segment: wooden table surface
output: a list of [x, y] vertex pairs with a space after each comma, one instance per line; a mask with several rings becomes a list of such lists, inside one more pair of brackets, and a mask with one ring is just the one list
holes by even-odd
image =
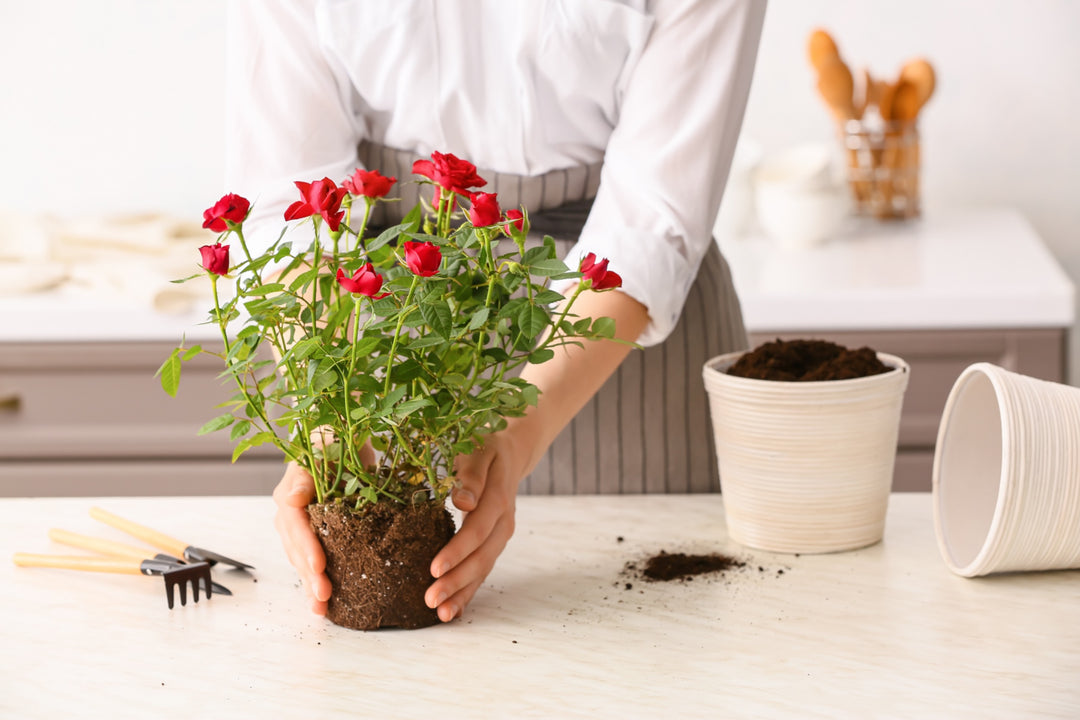
[[[519, 501], [517, 534], [462, 620], [420, 631], [349, 632], [311, 614], [272, 527], [273, 503], [266, 497], [0, 499], [0, 548], [9, 559], [0, 565], [0, 718], [120, 717], [153, 718], [515, 718], [526, 717], [985, 718], [1080, 717], [1080, 572], [1070, 571], [965, 579], [948, 572], [934, 542], [929, 494], [898, 494], [891, 498], [885, 540], [864, 550], [830, 555], [778, 555], [742, 548], [726, 537], [721, 496], [523, 497]], [[69, 552], [46, 538], [51, 526], [133, 544], [138, 542], [88, 517], [94, 505], [257, 566], [252, 576], [215, 568], [214, 578], [235, 592], [168, 611], [160, 578], [14, 567], [12, 552]], [[747, 566], [687, 582], [644, 582], [625, 569], [661, 551], [732, 554]]]

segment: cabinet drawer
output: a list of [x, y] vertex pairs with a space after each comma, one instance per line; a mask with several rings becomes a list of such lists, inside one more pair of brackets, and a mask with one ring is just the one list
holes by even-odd
[[233, 464], [229, 459], [157, 461], [149, 460], [101, 460], [90, 462], [79, 460], [22, 461], [0, 460], [0, 497], [111, 496], [258, 495], [268, 496], [285, 472], [283, 461], [245, 456]]
[[[168, 343], [30, 343], [0, 345], [0, 459], [231, 458], [232, 444], [224, 432], [198, 437], [197, 430], [208, 420], [223, 411], [215, 407], [235, 392], [219, 377], [221, 362], [215, 357], [200, 357], [184, 364], [179, 394], [174, 399], [165, 394], [155, 373], [174, 346]], [[249, 451], [256, 456], [271, 457], [277, 452], [271, 445]]]

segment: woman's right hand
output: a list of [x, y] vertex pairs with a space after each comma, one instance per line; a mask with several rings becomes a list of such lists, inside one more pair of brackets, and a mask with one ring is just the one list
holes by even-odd
[[322, 546], [310, 526], [306, 507], [315, 500], [314, 482], [311, 475], [295, 462], [290, 462], [283, 477], [273, 492], [273, 497], [277, 507], [274, 522], [289, 560], [297, 571], [310, 603], [312, 611], [320, 616], [327, 613], [327, 602], [331, 594], [331, 584], [325, 573], [326, 561]]

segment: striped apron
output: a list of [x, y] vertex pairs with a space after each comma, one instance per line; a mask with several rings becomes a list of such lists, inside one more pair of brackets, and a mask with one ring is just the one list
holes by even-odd
[[[749, 347], [730, 271], [715, 242], [710, 244], [676, 327], [664, 343], [632, 352], [554, 441], [532, 473], [522, 481], [520, 492], [529, 494], [695, 493], [720, 491], [719, 477], [702, 369], [706, 361], [720, 354]], [[527, 207], [533, 238], [553, 237], [561, 257], [573, 246], [583, 228], [600, 180], [599, 164], [527, 177], [479, 171], [488, 182], [483, 191], [498, 193], [500, 207]], [[401, 179], [409, 178], [416, 154], [366, 143], [360, 146], [360, 159], [364, 166]], [[379, 203], [371, 220], [376, 226], [393, 224], [419, 201], [420, 184], [399, 181], [401, 203]]]

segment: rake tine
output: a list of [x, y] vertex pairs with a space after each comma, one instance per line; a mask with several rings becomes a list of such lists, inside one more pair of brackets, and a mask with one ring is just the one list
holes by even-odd
[[187, 583], [191, 582], [193, 599], [196, 604], [199, 600], [199, 594], [200, 580], [204, 582], [203, 588], [207, 600], [212, 596], [212, 587], [209, 564], [204, 563], [198, 563], [190, 565], [174, 567], [162, 573], [165, 580], [167, 597], [170, 609], [174, 608], [174, 586], [178, 589], [181, 606], [186, 605], [187, 595]]

